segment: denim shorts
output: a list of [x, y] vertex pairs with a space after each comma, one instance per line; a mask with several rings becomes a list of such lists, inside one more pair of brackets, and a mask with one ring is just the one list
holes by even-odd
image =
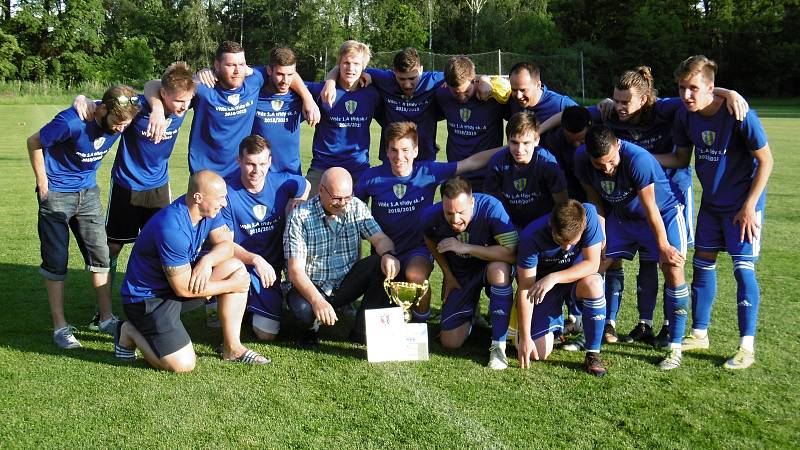
[[38, 228], [42, 261], [40, 272], [46, 278], [57, 281], [65, 280], [68, 263], [69, 229], [71, 229], [85, 261], [86, 269], [92, 272], [104, 273], [109, 271], [109, 254], [99, 188], [95, 187], [72, 193], [49, 191], [45, 199], [39, 201]]

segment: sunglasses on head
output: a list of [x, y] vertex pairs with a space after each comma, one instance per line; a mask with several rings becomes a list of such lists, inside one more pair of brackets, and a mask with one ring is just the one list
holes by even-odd
[[139, 106], [140, 100], [137, 95], [130, 96], [120, 95], [111, 99], [111, 100], [118, 105], [124, 107], [130, 105]]

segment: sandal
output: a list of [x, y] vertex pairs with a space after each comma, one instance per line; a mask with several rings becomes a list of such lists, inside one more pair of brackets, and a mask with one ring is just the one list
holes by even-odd
[[265, 365], [271, 363], [271, 359], [262, 355], [255, 351], [250, 349], [246, 349], [246, 350], [241, 356], [229, 361], [236, 362], [245, 364], [258, 365]]

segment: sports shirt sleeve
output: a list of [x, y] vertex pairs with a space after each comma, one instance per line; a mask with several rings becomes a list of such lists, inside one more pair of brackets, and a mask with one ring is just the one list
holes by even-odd
[[740, 128], [748, 150], [755, 151], [765, 147], [768, 143], [767, 137], [762, 125], [756, 113], [752, 110], [749, 110], [741, 124]]
[[672, 128], [672, 135], [675, 146], [680, 147], [686, 147], [690, 148], [694, 146], [688, 134], [688, 111], [684, 109], [679, 109], [673, 121]]
[[517, 251], [517, 266], [522, 269], [531, 269], [537, 267], [538, 263], [538, 256], [540, 251], [539, 247], [534, 238], [535, 230], [538, 225], [538, 221], [533, 221], [524, 228], [520, 234], [520, 242]]
[[489, 210], [490, 228], [492, 235], [497, 243], [508, 248], [516, 248], [519, 239], [518, 233], [509, 216], [503, 207], [499, 200], [494, 199]]
[[584, 248], [593, 246], [604, 241], [605, 237], [602, 227], [599, 220], [597, 211], [594, 205], [587, 203], [583, 203], [586, 213], [586, 229], [584, 230], [582, 239], [584, 242], [583, 246]]
[[55, 145], [66, 141], [70, 139], [72, 135], [72, 129], [70, 128], [70, 124], [63, 112], [61, 112], [55, 116], [52, 120], [40, 129], [39, 134], [41, 144], [43, 148], [53, 147]]
[[657, 166], [657, 162], [653, 156], [645, 152], [640, 152], [632, 157], [629, 166], [629, 174], [637, 192], [654, 183], [656, 179], [656, 171], [663, 170]]
[[177, 228], [171, 223], [163, 223], [156, 239], [156, 244], [162, 267], [177, 267], [192, 263], [191, 259], [190, 248], [191, 244], [190, 239], [186, 232]]

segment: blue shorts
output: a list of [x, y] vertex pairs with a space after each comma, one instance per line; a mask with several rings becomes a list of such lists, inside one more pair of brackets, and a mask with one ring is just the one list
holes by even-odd
[[[463, 288], [452, 291], [446, 300], [442, 305], [441, 312], [441, 329], [444, 331], [455, 329], [472, 320], [480, 299], [481, 290], [485, 288], [487, 296], [489, 295], [488, 290], [490, 286], [485, 276], [488, 265], [477, 271], [471, 276], [458, 280]], [[513, 279], [515, 275], [515, 266], [512, 265], [510, 278]]]
[[684, 222], [686, 227], [687, 241], [687, 248], [693, 248], [695, 244], [694, 208], [694, 200], [693, 196], [694, 194], [692, 186], [688, 186], [685, 190], [680, 189], [681, 192], [682, 202], [684, 206], [683, 212]]
[[256, 272], [254, 267], [247, 267], [251, 278], [251, 285], [248, 293], [247, 310], [253, 314], [254, 324], [264, 331], [277, 335], [281, 318], [283, 296], [280, 288], [281, 278], [281, 274], [278, 267], [275, 268], [277, 277], [275, 281], [270, 287], [264, 288], [259, 277]]
[[433, 264], [433, 257], [432, 255], [426, 246], [420, 246], [409, 250], [402, 253], [398, 254], [397, 259], [401, 262], [401, 267], [405, 268], [410, 261], [412, 259], [417, 256], [423, 257]]
[[[640, 260], [649, 261], [659, 261], [659, 249], [653, 232], [645, 219], [628, 219], [622, 220], [613, 216], [606, 220], [607, 247], [606, 252], [606, 258], [617, 259], [621, 258], [631, 260], [639, 252]], [[688, 247], [687, 240], [686, 226], [684, 222], [683, 205], [679, 204], [662, 214], [662, 218], [667, 236], [668, 242], [685, 256]]]
[[565, 301], [570, 298], [576, 301], [576, 295], [575, 291], [576, 283], [568, 283], [555, 285], [545, 296], [543, 302], [537, 305], [533, 305], [533, 311], [530, 331], [532, 339], [537, 339], [549, 333], [555, 332], [559, 332], [563, 330], [563, 321], [562, 306]]
[[757, 231], [752, 242], [739, 242], [741, 232], [739, 225], [733, 223], [734, 214], [723, 214], [711, 212], [701, 206], [698, 213], [696, 237], [696, 246], [698, 250], [713, 252], [720, 251], [727, 251], [731, 257], [745, 258], [749, 260], [756, 261], [760, 255], [761, 239], [761, 234], [763, 230], [764, 209], [756, 210], [757, 223], [761, 226]]

